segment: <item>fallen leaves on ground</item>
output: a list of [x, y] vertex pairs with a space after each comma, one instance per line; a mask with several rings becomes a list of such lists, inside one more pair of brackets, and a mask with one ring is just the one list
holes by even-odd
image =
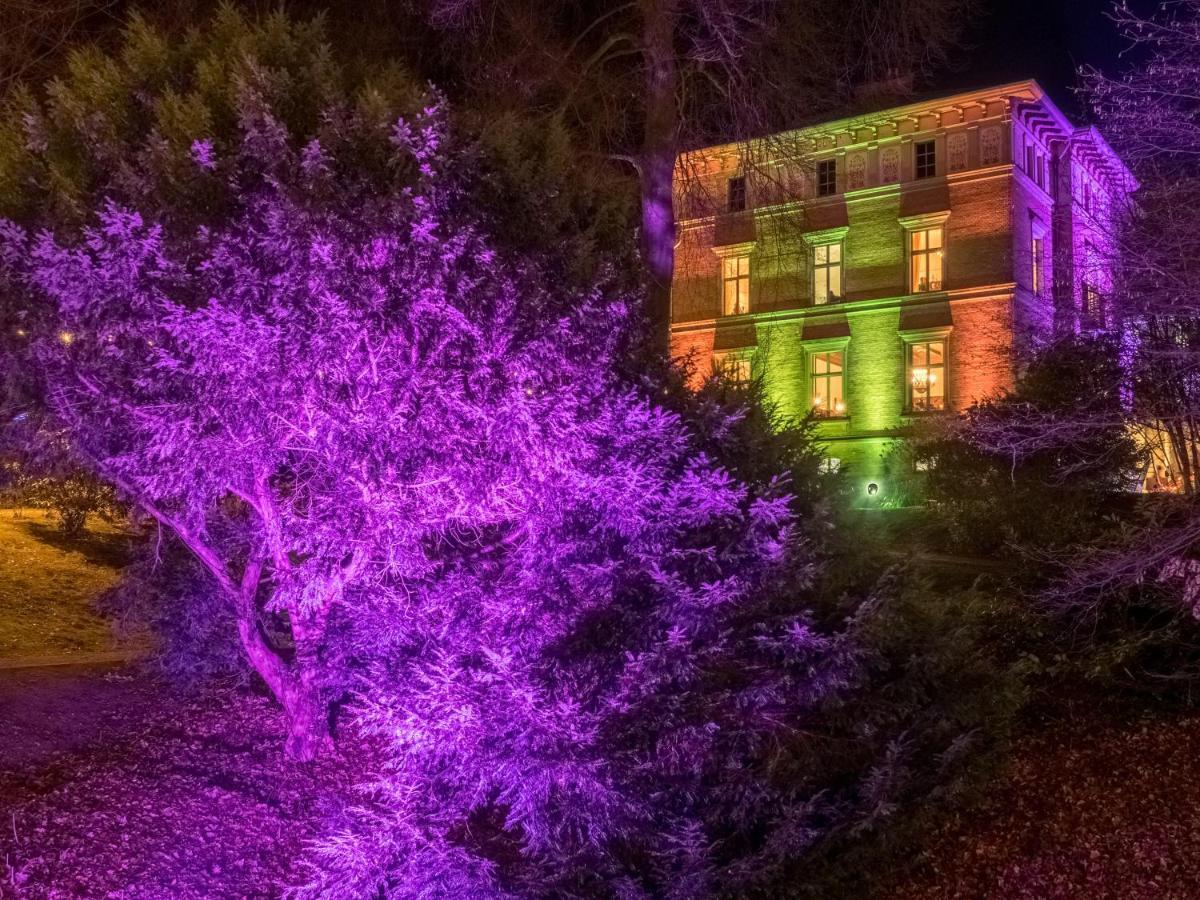
[[136, 682], [122, 701], [125, 708], [96, 731], [87, 746], [47, 759], [33, 759], [16, 771], [0, 772], [0, 897], [59, 898], [121, 898], [125, 900], [276, 897], [293, 872], [294, 861], [322, 817], [333, 809], [362, 765], [342, 755], [309, 764], [292, 763], [282, 756], [283, 733], [280, 712], [265, 698], [241, 689], [214, 687], [181, 699], [162, 684]]
[[979, 807], [949, 817], [925, 843], [920, 867], [910, 881], [885, 895], [896, 900], [947, 900], [953, 898], [1024, 900], [1190, 900], [1200, 897], [1200, 778], [1196, 773], [1200, 752], [1200, 715], [1115, 712], [1099, 704], [1063, 719], [1050, 721], [1018, 741], [1012, 757]]

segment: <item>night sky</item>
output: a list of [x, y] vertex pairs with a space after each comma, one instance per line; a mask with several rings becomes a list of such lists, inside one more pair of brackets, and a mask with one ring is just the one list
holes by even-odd
[[[1120, 71], [1124, 66], [1119, 54], [1127, 47], [1105, 14], [1112, 9], [1112, 0], [977, 0], [981, 8], [966, 35], [967, 48], [957, 53], [948, 70], [937, 74], [932, 81], [938, 92], [979, 87], [1034, 77], [1071, 117], [1081, 118], [1081, 104], [1071, 89], [1077, 82], [1075, 71], [1079, 65], [1092, 64], [1106, 71]], [[1151, 12], [1158, 4], [1153, 0], [1130, 3], [1131, 7], [1141, 13]]]

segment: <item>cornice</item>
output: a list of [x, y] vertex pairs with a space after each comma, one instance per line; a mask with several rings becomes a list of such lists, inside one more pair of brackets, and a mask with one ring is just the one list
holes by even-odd
[[[901, 181], [872, 186], [827, 197], [790, 200], [778, 203], [755, 206], [751, 212], [755, 219], [777, 217], [800, 211], [834, 207], [843, 204], [862, 202], [898, 194], [906, 190], [913, 192], [953, 184], [1004, 177], [1020, 169], [1012, 163], [1003, 163], [997, 165], [965, 170], [920, 180]], [[677, 219], [676, 226], [679, 231], [692, 230], [714, 225], [721, 219], [730, 214], [721, 213], [703, 216]]]
[[[759, 151], [775, 143], [804, 141], [813, 142], [822, 137], [833, 135], [836, 149], [871, 141], [855, 142], [849, 145], [837, 145], [836, 135], [912, 120], [917, 121], [923, 116], [936, 115], [973, 106], [986, 106], [991, 103], [1004, 102], [1006, 112], [1010, 113], [1015, 102], [1040, 103], [1051, 107], [1055, 118], [1065, 120], [1061, 112], [1051, 102], [1041, 87], [1033, 80], [1024, 80], [945, 96], [925, 99], [904, 105], [871, 111], [760, 137], [697, 148], [680, 153], [681, 157], [709, 154], [715, 156], [741, 154], [746, 150]], [[902, 135], [889, 135], [882, 138], [875, 137], [870, 140], [882, 140]]]
[[952, 303], [1011, 300], [1016, 288], [1015, 281], [946, 291], [898, 295], [768, 311], [751, 312], [735, 316], [725, 316], [671, 323], [671, 334], [680, 334], [713, 329], [719, 324], [725, 327], [743, 327], [748, 325], [773, 324], [838, 315], [850, 316], [871, 313], [890, 308], [912, 308], [944, 302]]

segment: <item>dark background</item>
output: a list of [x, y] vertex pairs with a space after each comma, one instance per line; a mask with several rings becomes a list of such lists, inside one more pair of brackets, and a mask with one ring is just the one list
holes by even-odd
[[[1112, 10], [1112, 0], [978, 0], [979, 9], [966, 31], [966, 47], [954, 53], [948, 67], [934, 73], [930, 83], [940, 94], [1034, 77], [1067, 114], [1085, 120], [1086, 116], [1081, 100], [1072, 90], [1077, 84], [1076, 69], [1086, 63], [1113, 75], [1119, 72], [1127, 65], [1121, 55], [1127, 46], [1106, 14]], [[1156, 0], [1132, 0], [1129, 7], [1141, 15], [1152, 13], [1157, 6]]]

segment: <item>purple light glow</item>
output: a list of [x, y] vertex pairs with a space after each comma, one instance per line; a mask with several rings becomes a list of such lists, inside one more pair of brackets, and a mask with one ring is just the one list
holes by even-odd
[[[78, 244], [4, 228], [8, 276], [53, 307], [70, 343], [48, 333], [33, 341], [53, 410], [97, 470], [178, 537], [207, 569], [234, 611], [244, 653], [284, 707], [292, 756], [308, 760], [330, 744], [326, 704], [337, 691], [356, 689], [355, 726], [383, 742], [389, 760], [365, 800], [312, 854], [310, 893], [368, 896], [385, 880], [398, 895], [524, 896], [533, 885], [576, 886], [643, 878], [691, 897], [715, 879], [748, 885], [784, 851], [769, 841], [752, 856], [763, 866], [719, 870], [713, 842], [744, 828], [801, 828], [818, 810], [801, 789], [761, 779], [757, 747], [788, 742], [789, 727], [848, 679], [847, 650], [810, 630], [802, 612], [760, 609], [762, 589], [791, 547], [790, 499], [779, 484], [743, 485], [701, 453], [682, 419], [623, 386], [613, 373], [627, 305], [603, 291], [566, 295], [539, 265], [497, 254], [476, 226], [438, 108], [393, 133], [396, 179], [385, 191], [364, 175], [333, 174], [339, 146], [289, 150], [278, 123], [253, 106], [230, 166], [244, 177], [240, 210], [226, 223], [180, 236], [110, 203]], [[264, 613], [285, 613], [295, 653], [282, 652], [263, 634]], [[745, 772], [746, 783], [714, 795], [713, 771]], [[196, 142], [196, 166], [212, 170], [211, 145]]]

